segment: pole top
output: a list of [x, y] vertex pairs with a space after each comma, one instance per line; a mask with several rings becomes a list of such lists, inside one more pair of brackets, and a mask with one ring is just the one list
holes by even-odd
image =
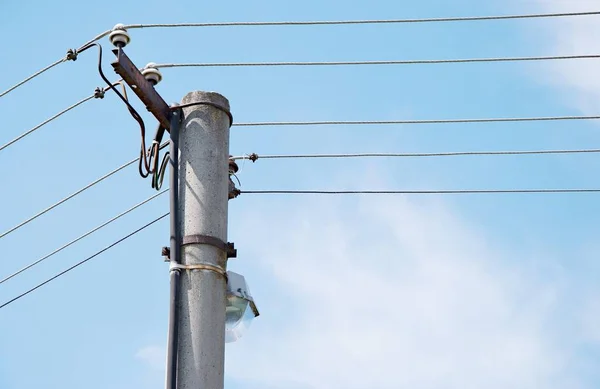
[[228, 99], [222, 95], [216, 92], [194, 91], [190, 92], [183, 97], [180, 107], [185, 109], [185, 108], [194, 106], [199, 105], [206, 105], [211, 106], [222, 111], [228, 115], [230, 119], [230, 126], [233, 122], [233, 118], [230, 109], [230, 105]]

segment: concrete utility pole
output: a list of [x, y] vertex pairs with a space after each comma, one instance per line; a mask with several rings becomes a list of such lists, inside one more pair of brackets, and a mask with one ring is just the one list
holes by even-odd
[[191, 92], [182, 99], [183, 119], [179, 134], [179, 195], [178, 216], [180, 236], [182, 240], [181, 253], [181, 280], [178, 302], [179, 308], [177, 366], [177, 389], [222, 389], [224, 384], [224, 363], [226, 298], [227, 230], [229, 182], [229, 137], [231, 121], [229, 101], [220, 94], [209, 92]]
[[[149, 64], [140, 72], [123, 50], [130, 38], [122, 25], [116, 25], [109, 37], [115, 46], [116, 59], [112, 64], [115, 70], [132, 89], [171, 137], [171, 248], [163, 248], [163, 253], [170, 261], [171, 292], [167, 349], [166, 389], [222, 389], [224, 385], [224, 361], [227, 278], [226, 267], [228, 258], [237, 255], [232, 244], [227, 243], [228, 200], [239, 194], [229, 177], [230, 170], [237, 171], [237, 165], [229, 160], [229, 129], [233, 121], [228, 100], [220, 94], [209, 92], [191, 92], [184, 97], [179, 107], [169, 107], [153, 87], [163, 78], [157, 69]], [[257, 308], [253, 305], [253, 314], [258, 315]]]

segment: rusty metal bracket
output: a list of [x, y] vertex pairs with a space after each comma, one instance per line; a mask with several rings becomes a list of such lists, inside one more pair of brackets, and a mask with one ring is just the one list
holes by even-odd
[[116, 57], [116, 61], [111, 64], [117, 74], [118, 73], [145, 105], [148, 110], [154, 115], [162, 126], [170, 132], [170, 122], [171, 110], [167, 104], [154, 88], [154, 86], [147, 80], [124, 52], [122, 48], [112, 50]]
[[170, 248], [168, 247], [162, 247], [161, 251], [161, 255], [164, 257], [164, 261], [167, 262], [171, 261], [170, 260]]
[[210, 245], [219, 249], [227, 253], [227, 258], [237, 258], [237, 251], [234, 246], [234, 243], [224, 242], [220, 239], [215, 237], [204, 235], [188, 235], [183, 237], [181, 245], [182, 246], [193, 244], [203, 244]]

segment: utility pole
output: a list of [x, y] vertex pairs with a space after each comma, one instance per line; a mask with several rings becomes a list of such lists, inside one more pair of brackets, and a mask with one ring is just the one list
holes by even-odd
[[179, 193], [178, 220], [181, 239], [181, 264], [186, 270], [182, 271], [177, 302], [179, 307], [178, 336], [177, 389], [222, 389], [224, 384], [225, 315], [226, 297], [226, 267], [228, 255], [227, 230], [229, 183], [229, 137], [231, 121], [229, 101], [220, 94], [209, 92], [191, 92], [184, 97], [181, 104], [183, 119], [179, 133]]
[[[232, 243], [227, 243], [228, 200], [239, 194], [230, 178], [230, 172], [237, 172], [237, 165], [229, 159], [229, 136], [232, 117], [228, 100], [218, 93], [197, 91], [188, 93], [179, 106], [169, 107], [153, 87], [162, 79], [160, 72], [149, 64], [140, 72], [122, 49], [131, 41], [123, 25], [116, 25], [109, 37], [117, 49], [113, 50], [117, 58], [112, 64], [115, 70], [132, 89], [171, 137], [170, 151], [171, 171], [170, 183], [171, 205], [171, 230], [170, 249], [164, 247], [163, 254], [170, 260], [171, 290], [167, 352], [166, 389], [222, 389], [224, 385], [225, 324], [227, 299], [227, 259], [237, 255]], [[236, 286], [237, 297], [251, 303], [253, 312], [257, 316], [258, 312], [244, 285]]]

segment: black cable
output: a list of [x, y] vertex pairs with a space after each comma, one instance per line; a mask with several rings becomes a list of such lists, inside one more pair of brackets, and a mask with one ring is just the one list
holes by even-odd
[[168, 167], [170, 154], [171, 153], [167, 152], [164, 155], [159, 169], [154, 173], [152, 187], [157, 190], [161, 189], [166, 171], [167, 165]]
[[[98, 70], [101, 77], [104, 80], [110, 85], [110, 87], [126, 105], [131, 115], [138, 123], [140, 127], [141, 137], [141, 146], [140, 157], [139, 172], [142, 177], [145, 178], [153, 172], [150, 162], [146, 153], [145, 138], [145, 133], [146, 131], [144, 122], [142, 118], [132, 105], [129, 102], [127, 98], [116, 89], [116, 87], [111, 84], [106, 77], [102, 69], [102, 46], [98, 43], [94, 42], [82, 47], [79, 51], [80, 53], [88, 49], [93, 46], [97, 47], [99, 51], [98, 66]], [[143, 172], [142, 168], [142, 163], [145, 169]]]
[[[181, 234], [178, 211], [180, 195], [179, 194], [179, 133], [181, 124], [182, 110], [174, 110], [170, 120], [170, 150], [169, 154], [170, 174], [169, 180], [170, 186], [170, 246], [169, 259], [171, 263], [178, 264], [181, 262], [180, 239]], [[177, 385], [178, 339], [178, 330], [179, 306], [178, 302], [180, 290], [180, 269], [173, 269], [170, 273], [169, 319], [168, 323], [166, 357], [165, 385], [166, 389], [176, 389]]]
[[242, 159], [254, 162], [260, 159], [310, 159], [333, 158], [358, 158], [381, 157], [438, 157], [461, 156], [492, 156], [515, 155], [542, 155], [565, 154], [587, 154], [600, 153], [600, 149], [558, 149], [554, 150], [510, 150], [488, 151], [471, 151], [449, 152], [411, 153], [369, 153], [313, 154], [292, 154], [270, 155], [261, 155], [254, 153], [243, 156], [238, 156], [229, 158], [235, 160]]
[[495, 194], [518, 193], [600, 193], [600, 189], [585, 189], [511, 189], [469, 190], [340, 190], [336, 191], [322, 190], [260, 190], [240, 191], [241, 194], [322, 194], [331, 195], [354, 194]]
[[109, 245], [92, 255], [68, 268], [62, 271], [42, 282], [30, 289], [11, 299], [0, 305], [0, 309], [5, 307], [54, 280], [87, 262], [129, 238], [138, 233], [169, 215], [169, 212], [157, 218], [134, 231], [126, 235], [113, 243]]

